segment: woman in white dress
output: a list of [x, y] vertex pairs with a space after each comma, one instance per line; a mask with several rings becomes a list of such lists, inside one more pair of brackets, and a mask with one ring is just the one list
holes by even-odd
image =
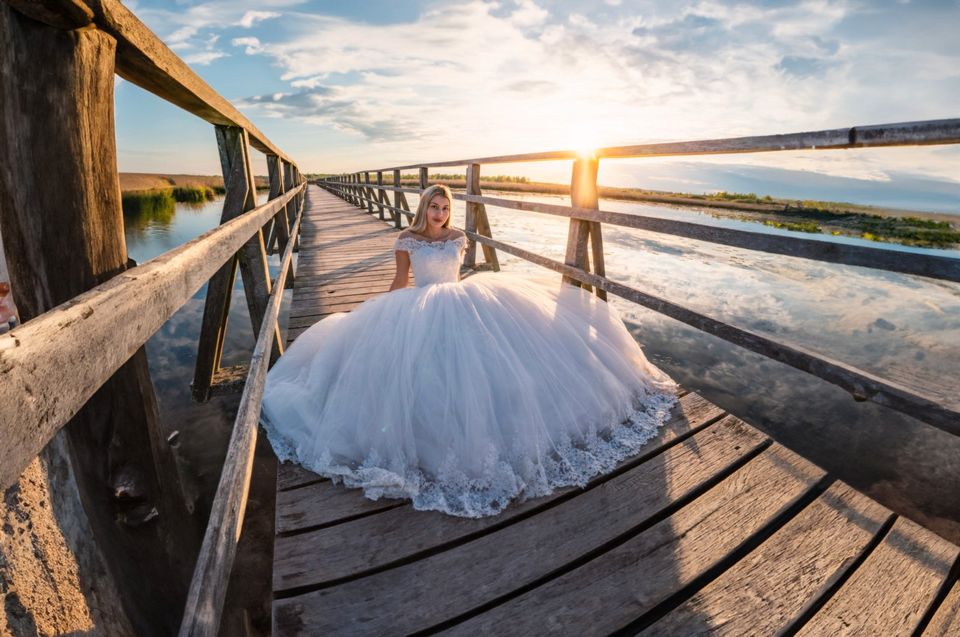
[[[512, 501], [548, 495], [557, 487], [586, 484], [592, 476], [608, 472], [654, 437], [676, 401], [676, 384], [648, 361], [612, 306], [584, 290], [551, 277], [494, 272], [476, 273], [461, 281], [458, 274], [467, 237], [450, 226], [451, 190], [435, 184], [424, 191], [411, 226], [399, 234], [395, 244], [397, 271], [389, 292], [363, 302], [350, 313], [333, 313], [301, 334], [268, 372], [260, 420], [280, 461], [288, 460], [348, 486], [362, 488], [367, 498], [410, 498], [414, 508], [470, 517], [497, 514]], [[416, 287], [407, 287], [411, 265]]]

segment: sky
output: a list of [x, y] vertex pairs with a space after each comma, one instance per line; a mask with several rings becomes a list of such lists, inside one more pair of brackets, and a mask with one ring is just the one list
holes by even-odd
[[[960, 116], [960, 0], [941, 2], [840, 0], [725, 2], [697, 0], [372, 0], [361, 2], [285, 0], [129, 0], [126, 5], [216, 90], [228, 99], [307, 172], [342, 172], [423, 162], [564, 149], [791, 132]], [[765, 194], [842, 199], [960, 213], [960, 148], [955, 146], [869, 150], [774, 153], [698, 159], [601, 161], [601, 184], [696, 192], [749, 187]], [[212, 126], [119, 79], [116, 86], [118, 151], [121, 171], [218, 174], [220, 169]], [[519, 174], [554, 181], [569, 180], [569, 161], [488, 167], [484, 173]]]

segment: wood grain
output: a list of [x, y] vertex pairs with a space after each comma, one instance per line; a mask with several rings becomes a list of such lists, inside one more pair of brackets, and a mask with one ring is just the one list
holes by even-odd
[[462, 636], [488, 634], [521, 636], [535, 634], [611, 634], [622, 629], [719, 564], [755, 533], [775, 519], [798, 499], [804, 497], [824, 475], [823, 471], [779, 445], [774, 445], [727, 478], [674, 514], [586, 564], [505, 603], [465, 621], [442, 634]]
[[888, 510], [838, 481], [771, 537], [739, 562], [641, 634], [675, 636], [709, 633], [718, 635], [751, 634], [772, 635], [784, 626], [804, 605], [860, 555], [883, 525], [892, 515]]
[[890, 637], [913, 634], [957, 557], [960, 549], [901, 516], [880, 544], [844, 585], [798, 634], [807, 637], [822, 635], [884, 634]]

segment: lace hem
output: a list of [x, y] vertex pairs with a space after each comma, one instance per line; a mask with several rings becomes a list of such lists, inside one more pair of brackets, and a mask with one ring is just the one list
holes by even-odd
[[454, 244], [461, 243], [464, 248], [466, 244], [466, 235], [460, 235], [446, 240], [429, 242], [415, 239], [409, 236], [400, 237], [395, 241], [394, 250], [406, 251], [410, 252], [424, 247], [431, 248], [444, 248], [447, 244], [454, 243]]
[[595, 475], [608, 473], [625, 459], [634, 455], [655, 436], [669, 417], [678, 396], [641, 390], [633, 399], [627, 417], [614, 416], [611, 421], [594, 427], [581, 440], [563, 439], [543, 458], [519, 458], [512, 464], [504, 457], [504, 453], [492, 446], [486, 452], [482, 479], [471, 478], [459, 469], [454, 454], [449, 455], [435, 477], [413, 466], [400, 472], [384, 467], [385, 462], [374, 453], [355, 466], [334, 462], [327, 450], [318, 458], [301, 457], [294, 443], [284, 437], [263, 413], [260, 420], [279, 460], [294, 462], [313, 472], [330, 478], [334, 483], [362, 489], [368, 499], [377, 500], [381, 497], [410, 499], [414, 509], [438, 511], [455, 516], [475, 518], [499, 514], [514, 498], [520, 501], [548, 495], [558, 488], [570, 486], [585, 486]]

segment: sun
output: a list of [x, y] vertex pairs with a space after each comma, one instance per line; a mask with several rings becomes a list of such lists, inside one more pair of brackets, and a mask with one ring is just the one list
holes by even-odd
[[599, 138], [596, 128], [589, 124], [583, 123], [578, 123], [569, 133], [567, 147], [573, 150], [579, 158], [586, 159], [590, 159], [595, 158], [598, 145], [597, 141]]

